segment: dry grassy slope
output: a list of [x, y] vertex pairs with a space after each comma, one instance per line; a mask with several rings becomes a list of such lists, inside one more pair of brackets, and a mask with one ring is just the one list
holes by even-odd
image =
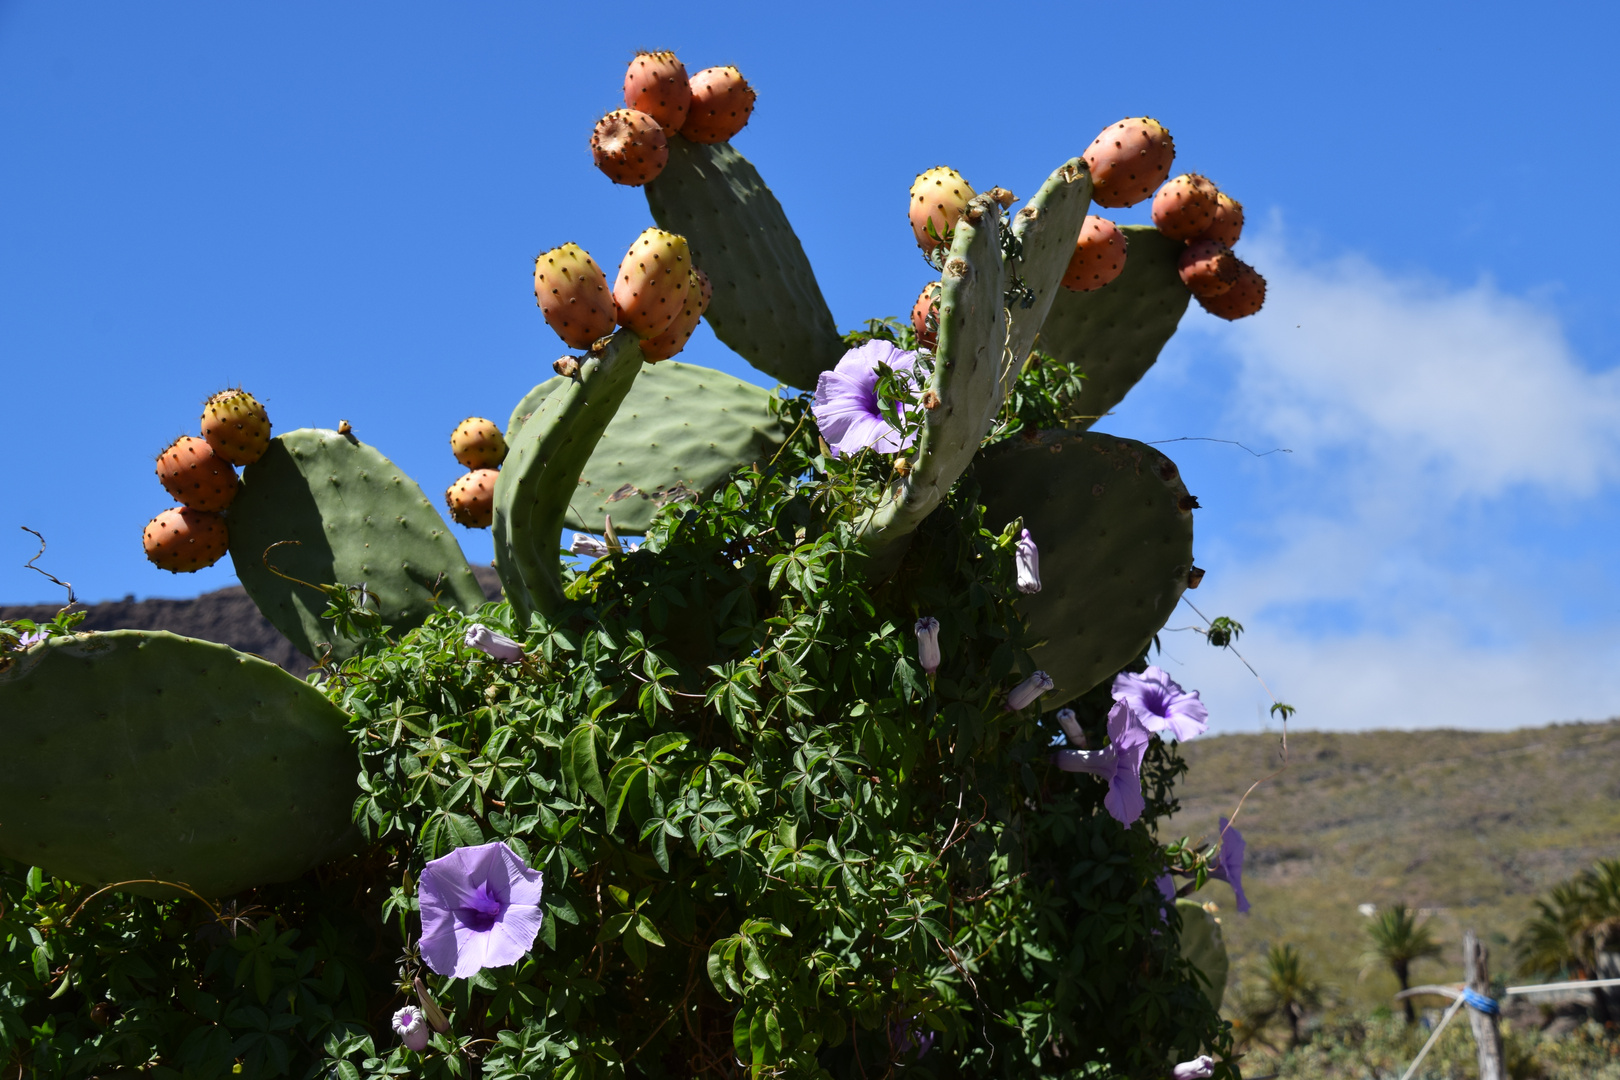
[[[1288, 741], [1289, 766], [1250, 795], [1237, 823], [1248, 842], [1245, 886], [1254, 909], [1247, 917], [1236, 914], [1228, 887], [1212, 882], [1198, 897], [1217, 901], [1236, 972], [1256, 963], [1270, 942], [1295, 942], [1345, 1006], [1360, 1009], [1387, 1002], [1397, 986], [1391, 974], [1357, 977], [1366, 939], [1358, 904], [1399, 901], [1437, 910], [1432, 923], [1447, 949], [1444, 960], [1417, 964], [1413, 976], [1422, 981], [1459, 979], [1461, 929], [1471, 926], [1492, 943], [1493, 971], [1511, 959], [1507, 945], [1541, 891], [1599, 859], [1620, 856], [1620, 720], [1492, 733], [1451, 731], [1290, 734]], [[1229, 815], [1249, 784], [1280, 766], [1279, 739], [1273, 735], [1235, 735], [1196, 740], [1183, 748], [1191, 769], [1181, 791], [1182, 809], [1161, 837], [1213, 835], [1219, 815]]]

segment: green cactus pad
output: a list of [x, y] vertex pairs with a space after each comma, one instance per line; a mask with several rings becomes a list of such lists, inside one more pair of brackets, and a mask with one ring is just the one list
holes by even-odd
[[989, 527], [998, 529], [1019, 516], [1039, 548], [1042, 591], [1024, 596], [1018, 603], [1040, 645], [1031, 652], [1036, 663], [1052, 677], [1057, 687], [1042, 698], [1042, 708], [1054, 709], [1089, 690], [1141, 655], [1171, 614], [1186, 586], [1192, 563], [1192, 502], [1173, 462], [1150, 445], [1099, 433], [1044, 431], [1029, 439], [1014, 437], [988, 450], [977, 467]]
[[1177, 263], [1186, 245], [1164, 236], [1151, 226], [1121, 226], [1128, 239], [1126, 265], [1120, 276], [1104, 288], [1084, 293], [1060, 288], [1042, 326], [1037, 347], [1065, 364], [1075, 365], [1086, 377], [1084, 392], [1070, 404], [1073, 411], [1086, 417], [1073, 425], [1081, 431], [1114, 408], [1153, 365], [1186, 310], [1192, 296], [1180, 280]]
[[[0, 676], [0, 855], [91, 886], [146, 879], [186, 884], [204, 896], [225, 896], [254, 885], [289, 880], [339, 853], [355, 838], [351, 824], [357, 765], [342, 713], [314, 688], [266, 661], [218, 644], [157, 632], [120, 630], [55, 638], [16, 657]], [[175, 895], [177, 891], [148, 883], [123, 887], [147, 895]]]
[[495, 485], [493, 532], [496, 566], [506, 596], [522, 624], [534, 613], [550, 614], [564, 599], [559, 552], [561, 534], [571, 501], [577, 498], [583, 469], [645, 365], [635, 334], [622, 329], [599, 351], [585, 356], [576, 375], [546, 397], [508, 440], [509, 451]]
[[322, 592], [272, 573], [264, 564], [265, 552], [280, 541], [298, 541], [275, 548], [268, 557], [279, 572], [312, 585], [363, 584], [376, 599], [385, 624], [404, 631], [423, 623], [437, 602], [466, 611], [476, 610], [485, 599], [453, 535], [414, 481], [374, 448], [332, 430], [299, 428], [273, 439], [265, 455], [244, 470], [242, 487], [228, 513], [230, 550], [238, 579], [267, 618], [307, 655], [318, 658], [327, 642], [338, 660], [352, 654], [357, 643], [339, 637], [321, 615], [328, 601]]
[[659, 176], [644, 187], [651, 213], [661, 228], [687, 237], [695, 267], [706, 273], [713, 287], [713, 297], [705, 316], [717, 337], [759, 370], [784, 383], [804, 390], [814, 389], [820, 371], [832, 369], [846, 349], [802, 247], [780, 205], [753, 165], [727, 143], [703, 145], [672, 135], [667, 164]]
[[1009, 264], [1009, 272], [1017, 275], [1033, 298], [1028, 308], [1017, 302], [1008, 311], [1010, 361], [1007, 382], [1001, 389], [1003, 398], [1023, 364], [1057, 297], [1069, 292], [1060, 285], [1072, 257], [1090, 205], [1092, 185], [1088, 166], [1082, 158], [1073, 158], [1053, 173], [1026, 205], [1013, 217], [1012, 230], [1018, 241], [1019, 257]]
[[[784, 442], [789, 431], [770, 410], [770, 392], [721, 372], [696, 365], [668, 361], [644, 367], [590, 457], [564, 521], [567, 528], [602, 533], [606, 516], [611, 515], [617, 533], [643, 535], [661, 505], [690, 493], [703, 496], [713, 491], [739, 466], [770, 459]], [[536, 387], [515, 407], [505, 435], [511, 445], [527, 417], [538, 411], [549, 394], [569, 381], [557, 376]]]
[[1181, 898], [1175, 902], [1182, 921], [1180, 944], [1181, 954], [1209, 979], [1209, 985], [1202, 988], [1216, 1009], [1220, 1009], [1228, 977], [1229, 960], [1220, 925], [1216, 918], [1198, 903], [1188, 898]]

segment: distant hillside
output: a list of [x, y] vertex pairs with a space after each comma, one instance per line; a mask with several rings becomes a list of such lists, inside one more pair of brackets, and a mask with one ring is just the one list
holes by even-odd
[[[215, 591], [190, 599], [158, 599], [136, 600], [131, 596], [119, 601], [74, 605], [88, 614], [80, 628], [88, 630], [134, 629], [159, 630], [221, 643], [265, 658], [300, 676], [310, 668], [310, 661], [260, 613], [243, 588], [236, 586]], [[0, 606], [0, 620], [30, 619], [39, 622], [50, 619], [59, 609], [59, 605], [31, 605], [23, 606]], [[499, 581], [492, 567], [475, 565], [473, 569], [487, 597], [500, 597]]]
[[[1461, 930], [1471, 926], [1491, 943], [1493, 972], [1512, 962], [1508, 944], [1544, 889], [1601, 859], [1620, 856], [1620, 720], [1489, 733], [1451, 731], [1290, 734], [1290, 766], [1251, 794], [1237, 822], [1248, 843], [1245, 885], [1254, 910], [1238, 916], [1226, 885], [1212, 882], [1197, 898], [1217, 901], [1236, 973], [1274, 942], [1295, 942], [1346, 1007], [1360, 1009], [1390, 1002], [1396, 981], [1382, 973], [1357, 980], [1366, 938], [1358, 905], [1398, 901], [1435, 911], [1433, 925], [1447, 948], [1443, 962], [1423, 961], [1413, 969], [1417, 981], [1459, 980]], [[1198, 739], [1183, 747], [1191, 768], [1181, 791], [1182, 808], [1162, 836], [1211, 836], [1251, 783], [1281, 765], [1276, 735], [1234, 735]]]

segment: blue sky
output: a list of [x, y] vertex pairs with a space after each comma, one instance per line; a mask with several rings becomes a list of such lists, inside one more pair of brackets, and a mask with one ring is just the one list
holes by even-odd
[[[587, 142], [594, 119], [616, 105], [624, 65], [636, 48], [675, 48], [691, 69], [734, 62], [761, 91], [753, 121], [735, 144], [759, 166], [795, 222], [841, 326], [906, 309], [930, 271], [916, 255], [903, 212], [912, 175], [938, 163], [1023, 194], [1120, 116], [1154, 114], [1176, 135], [1179, 170], [1205, 171], [1248, 206], [1247, 256], [1273, 283], [1264, 314], [1231, 326], [1193, 312], [1157, 367], [1102, 428], [1142, 439], [1212, 436], [1293, 452], [1258, 458], [1219, 442], [1166, 444], [1202, 501], [1196, 550], [1209, 575], [1194, 601], [1249, 627], [1239, 645], [1309, 727], [1506, 726], [1620, 713], [1620, 573], [1613, 559], [1620, 434], [1620, 262], [1604, 192], [1618, 155], [1607, 49], [1620, 25], [1613, 5], [1229, 5], [1177, 26], [1145, 6], [1110, 21], [1077, 4], [1023, 5], [992, 19], [981, 6], [818, 5], [787, 17], [758, 6], [466, 4], [106, 4], [0, 1], [0, 416], [11, 443], [0, 486], [0, 600], [47, 601], [60, 594], [22, 566], [36, 548], [21, 524], [47, 534], [47, 566], [89, 598], [190, 595], [232, 582], [229, 563], [180, 579], [150, 568], [139, 550], [140, 527], [169, 502], [150, 471], [155, 451], [195, 425], [202, 397], [239, 381], [266, 401], [279, 430], [349, 421], [435, 496], [459, 473], [444, 440], [464, 415], [503, 417], [562, 350], [533, 305], [528, 273], [535, 252], [572, 239], [611, 264], [650, 220], [640, 192], [614, 186], [592, 168]], [[1166, 664], [1204, 692], [1223, 731], [1259, 727], [1264, 699], [1241, 666], [1182, 632], [1165, 635]], [[752, 374], [703, 329], [683, 359]], [[488, 535], [460, 531], [469, 557], [489, 558]]]

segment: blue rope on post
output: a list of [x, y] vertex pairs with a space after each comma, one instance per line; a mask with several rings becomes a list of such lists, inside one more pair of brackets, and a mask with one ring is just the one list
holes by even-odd
[[1469, 1007], [1487, 1015], [1500, 1015], [1500, 1006], [1497, 1000], [1470, 989], [1465, 988], [1462, 992], [1462, 999]]

